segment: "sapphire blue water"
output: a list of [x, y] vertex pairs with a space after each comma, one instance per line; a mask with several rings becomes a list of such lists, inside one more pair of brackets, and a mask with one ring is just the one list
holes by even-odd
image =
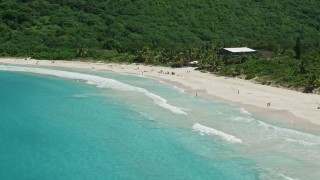
[[220, 102], [204, 100], [176, 89], [149, 79], [112, 73], [97, 73], [87, 76], [82, 73], [67, 73], [62, 77], [60, 71], [56, 71], [21, 68], [10, 68], [2, 66], [0, 70], [0, 123], [0, 179], [273, 179], [302, 178], [313, 179], [318, 176], [320, 139], [318, 136], [268, 124], [255, 118], [245, 110], [229, 106]]

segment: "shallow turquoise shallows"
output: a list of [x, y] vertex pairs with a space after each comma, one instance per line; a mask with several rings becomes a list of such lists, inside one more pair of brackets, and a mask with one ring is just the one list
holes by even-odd
[[0, 65], [0, 179], [148, 179], [312, 179], [317, 179], [320, 165], [320, 139], [318, 135], [289, 128], [284, 124], [274, 124], [274, 120], [253, 115], [243, 109], [230, 106], [218, 101], [208, 101], [184, 92], [178, 88], [174, 88], [150, 79], [112, 73], [92, 72], [71, 72], [38, 68], [7, 66]]

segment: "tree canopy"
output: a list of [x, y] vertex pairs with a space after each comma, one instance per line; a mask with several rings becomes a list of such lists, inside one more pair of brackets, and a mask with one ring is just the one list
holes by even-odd
[[103, 50], [116, 50], [120, 52], [135, 52], [147, 46], [152, 49], [161, 48], [173, 48], [198, 47], [210, 42], [224, 46], [241, 46], [268, 43], [275, 43], [285, 47], [291, 47], [295, 42], [297, 36], [304, 38], [305, 46], [312, 47], [319, 45], [320, 29], [320, 8], [318, 0], [311, 0], [303, 2], [296, 0], [285, 0], [281, 1], [265, 0], [195, 0], [191, 1], [185, 0], [174, 1], [168, 0], [121, 0], [117, 1], [109, 0], [13, 0], [9, 1], [3, 0], [0, 3], [1, 12], [0, 27], [0, 53], [11, 55], [31, 55], [47, 52], [64, 54], [73, 53], [80, 48]]
[[[28, 0], [0, 0], [0, 56], [27, 56], [40, 59], [99, 59], [111, 61], [125, 61], [154, 64], [169, 65], [178, 67], [191, 60], [197, 60], [201, 63], [199, 68], [219, 74], [230, 76], [240, 76], [245, 75], [247, 79], [258, 77], [262, 83], [273, 83], [284, 84], [289, 87], [309, 87], [313, 90], [319, 86], [320, 62], [320, 5], [319, 0], [310, 0], [302, 2], [298, 0], [284, 0], [280, 1], [266, 0], [182, 0], [175, 1], [169, 0]], [[260, 50], [264, 56], [217, 57], [217, 49], [224, 47], [238, 47], [247, 46]]]

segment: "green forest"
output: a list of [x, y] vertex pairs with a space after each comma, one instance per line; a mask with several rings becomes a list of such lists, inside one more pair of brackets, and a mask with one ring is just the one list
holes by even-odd
[[[284, 0], [280, 1], [268, 0], [179, 0], [175, 1], [165, 0], [25, 0], [0, 0], [0, 56], [29, 57], [40, 59], [71, 60], [96, 60], [110, 62], [132, 62], [166, 66], [179, 67], [184, 66], [187, 62], [195, 60], [199, 61], [199, 70], [226, 76], [241, 77], [269, 85], [278, 85], [306, 92], [319, 92], [320, 80], [320, 5], [319, 0], [309, 0], [304, 2], [297, 0]], [[224, 47], [243, 47], [244, 46], [258, 50], [258, 54], [254, 55], [226, 56], [218, 56], [217, 52]]]

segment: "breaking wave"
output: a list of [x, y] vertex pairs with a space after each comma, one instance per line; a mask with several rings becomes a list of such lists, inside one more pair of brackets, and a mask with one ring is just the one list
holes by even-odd
[[231, 117], [230, 119], [233, 121], [243, 122], [248, 123], [252, 123], [250, 122], [254, 121], [254, 119], [249, 117]]
[[194, 132], [195, 131], [196, 131], [200, 133], [200, 135], [213, 135], [218, 136], [224, 140], [225, 140], [231, 143], [242, 143], [242, 140], [237, 138], [236, 137], [225, 133], [209, 127], [204, 126], [198, 123], [197, 123], [193, 125]]
[[133, 86], [117, 81], [113, 79], [105, 78], [93, 75], [65, 71], [46, 69], [40, 68], [26, 67], [10, 66], [6, 66], [0, 65], [0, 70], [6, 71], [19, 72], [24, 72], [40, 74], [49, 75], [68, 79], [83, 80], [88, 84], [94, 85], [100, 88], [108, 88], [117, 90], [122, 91], [130, 91], [137, 92], [141, 93], [150, 98], [158, 105], [161, 107], [166, 109], [174, 113], [179, 114], [187, 115], [187, 113], [178, 108], [167, 103], [167, 100], [155, 94], [149, 92], [145, 89], [138, 87]]
[[301, 145], [312, 146], [317, 144], [315, 143], [308, 142], [301, 140], [297, 140], [289, 138], [285, 138], [286, 141], [296, 143]]
[[250, 132], [255, 134], [254, 138], [265, 140], [283, 140], [289, 143], [292, 143], [307, 146], [313, 146], [315, 145], [320, 146], [320, 137], [316, 135], [311, 134], [304, 132], [302, 132], [295, 130], [282, 127], [274, 126], [259, 120], [253, 119], [255, 118], [245, 116], [241, 117], [234, 116], [230, 116], [228, 119], [235, 122], [239, 122], [247, 124], [249, 129], [251, 129], [251, 131]]
[[173, 86], [175, 90], [176, 89], [178, 92], [183, 93], [185, 92], [184, 89], [180, 88], [176, 86]]
[[286, 180], [297, 180], [299, 179], [294, 179], [290, 177], [286, 176], [282, 174], [279, 175]]
[[312, 146], [313, 145], [320, 145], [320, 137], [315, 135], [302, 132], [295, 130], [279, 127], [273, 126], [268, 124], [261, 121], [258, 121], [259, 125], [263, 128], [262, 130], [266, 132], [268, 135], [270, 137], [274, 139], [284, 139], [288, 142], [292, 142], [301, 144], [302, 145]]
[[243, 114], [247, 115], [251, 115], [251, 113], [247, 111], [243, 108], [239, 108], [240, 112]]

